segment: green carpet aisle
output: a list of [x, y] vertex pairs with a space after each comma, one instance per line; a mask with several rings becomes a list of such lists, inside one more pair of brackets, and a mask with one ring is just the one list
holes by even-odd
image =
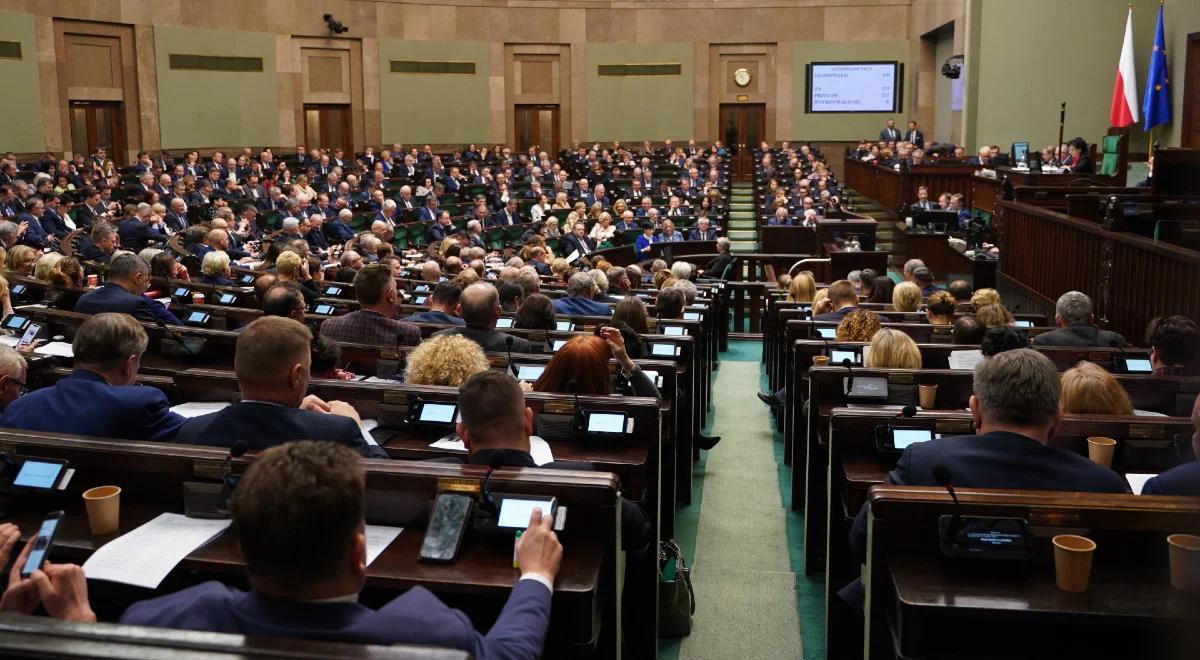
[[781, 450], [769, 412], [753, 395], [761, 387], [760, 341], [732, 341], [729, 352], [722, 355], [714, 386], [714, 413], [710, 419], [712, 432], [723, 437], [722, 443], [696, 466], [696, 496], [692, 505], [678, 512], [677, 529], [679, 540], [693, 567], [693, 581], [698, 603], [692, 635], [682, 640], [663, 640], [659, 660], [747, 658], [814, 659], [824, 657], [820, 579], [809, 580], [794, 573], [800, 557], [801, 515], [788, 512], [784, 495], [788, 490]]

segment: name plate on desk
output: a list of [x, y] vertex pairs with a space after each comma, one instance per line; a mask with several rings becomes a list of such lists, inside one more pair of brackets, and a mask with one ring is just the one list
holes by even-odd
[[913, 384], [914, 382], [915, 374], [911, 373], [888, 373], [887, 378], [889, 384]]
[[1161, 426], [1147, 425], [1130, 425], [1128, 429], [1127, 438], [1161, 438], [1165, 436], [1166, 432], [1166, 428]]
[[437, 492], [455, 492], [473, 494], [479, 494], [481, 490], [481, 481], [473, 479], [455, 478], [439, 478], [437, 482]]
[[972, 420], [968, 419], [961, 420], [957, 419], [943, 419], [936, 420], [936, 431], [941, 434], [970, 434], [974, 433], [974, 429]]
[[575, 407], [573, 403], [555, 402], [547, 402], [543, 405], [542, 412], [544, 413], [557, 414], [573, 414], [575, 410]]

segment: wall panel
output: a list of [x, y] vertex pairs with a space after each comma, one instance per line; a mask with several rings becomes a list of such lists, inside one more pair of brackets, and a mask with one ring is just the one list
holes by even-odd
[[[694, 55], [691, 42], [644, 44], [588, 44], [586, 62], [587, 109], [586, 140], [603, 140], [640, 141], [644, 139], [687, 139], [693, 136], [693, 95]], [[597, 73], [601, 64], [669, 64], [681, 64], [681, 75], [629, 76], [602, 76]]]
[[20, 58], [0, 58], [0, 80], [4, 80], [5, 90], [0, 96], [0, 150], [19, 152], [37, 152], [43, 149], [43, 129], [39, 80], [38, 51], [34, 19], [31, 15], [0, 11], [0, 41], [18, 42], [22, 51]]
[[[489, 67], [488, 44], [481, 42], [440, 42], [379, 39], [382, 142], [387, 143], [454, 143], [489, 142], [493, 140], [489, 102]], [[392, 73], [391, 61], [468, 62], [475, 65], [474, 74]]]

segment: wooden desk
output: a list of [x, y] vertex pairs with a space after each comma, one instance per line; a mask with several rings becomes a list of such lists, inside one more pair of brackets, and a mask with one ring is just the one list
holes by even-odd
[[852, 215], [846, 219], [820, 219], [815, 227], [777, 226], [761, 224], [758, 229], [760, 237], [760, 249], [763, 253], [818, 254], [821, 244], [837, 242], [841, 238], [852, 234], [858, 237], [863, 250], [868, 251], [875, 250], [878, 222], [866, 216]]
[[901, 208], [906, 208], [917, 199], [917, 189], [922, 186], [927, 187], [932, 199], [943, 192], [964, 194], [964, 208], [971, 208], [972, 198], [972, 178], [979, 167], [960, 163], [929, 164], [898, 170], [893, 167], [887, 167], [846, 158], [844, 164], [846, 176], [846, 186], [873, 200], [890, 213], [896, 214]]
[[948, 239], [951, 235], [943, 233], [928, 233], [917, 231], [901, 222], [897, 222], [897, 228], [902, 233], [905, 244], [905, 255], [909, 258], [921, 258], [937, 279], [948, 281], [964, 279], [972, 283], [975, 289], [996, 287], [999, 260], [985, 257], [977, 258], [969, 258], [949, 245]]
[[886, 273], [889, 253], [884, 251], [868, 251], [864, 245], [863, 251], [846, 251], [841, 245], [833, 243], [823, 243], [823, 252], [829, 257], [830, 261], [826, 273], [817, 273], [821, 281], [830, 282], [844, 278], [852, 271], [870, 268], [880, 273]]

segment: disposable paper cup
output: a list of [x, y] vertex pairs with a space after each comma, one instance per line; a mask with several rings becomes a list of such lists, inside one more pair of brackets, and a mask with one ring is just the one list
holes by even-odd
[[1085, 537], [1074, 535], [1059, 535], [1053, 537], [1056, 583], [1059, 589], [1070, 592], [1086, 592], [1088, 588], [1093, 557], [1096, 546], [1095, 542]]
[[1097, 436], [1087, 437], [1089, 459], [1110, 469], [1116, 445], [1116, 440], [1106, 437]]
[[82, 494], [86, 507], [90, 529], [93, 535], [102, 535], [114, 533], [119, 529], [119, 507], [121, 488], [117, 486], [101, 486], [87, 490]]
[[1172, 587], [1184, 591], [1200, 591], [1200, 536], [1185, 534], [1173, 534], [1167, 537], [1169, 548], [1170, 580]]
[[813, 357], [813, 366], [824, 366], [828, 365], [830, 358], [827, 356], [821, 355], [817, 355]]
[[935, 405], [938, 386], [935, 383], [930, 385], [918, 385], [919, 393], [919, 402], [921, 407], [927, 409], [932, 409]]

